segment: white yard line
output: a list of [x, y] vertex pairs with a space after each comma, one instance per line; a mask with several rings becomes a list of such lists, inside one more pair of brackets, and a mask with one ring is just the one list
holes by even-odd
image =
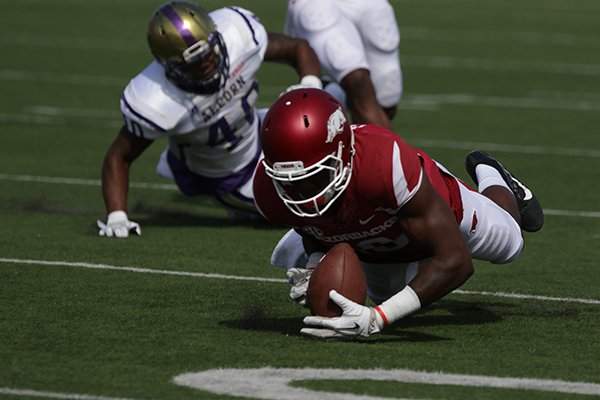
[[469, 29], [458, 29], [446, 30], [422, 27], [412, 27], [403, 25], [401, 28], [402, 41], [421, 40], [448, 42], [471, 43], [498, 43], [500, 44], [509, 42], [514, 44], [529, 45], [535, 46], [544, 45], [579, 48], [584, 47], [589, 47], [596, 48], [600, 47], [600, 36], [596, 35], [573, 34], [567, 33], [555, 33], [524, 31], [488, 31]]
[[411, 144], [418, 146], [427, 147], [449, 149], [469, 150], [478, 149], [484, 149], [488, 151], [535, 155], [558, 156], [580, 157], [593, 158], [600, 158], [600, 150], [594, 149], [573, 148], [563, 147], [560, 148], [556, 147], [525, 145], [519, 145], [484, 142], [449, 140], [444, 140], [421, 138], [415, 138], [410, 140]]
[[[0, 264], [21, 265], [31, 265], [55, 267], [68, 267], [101, 270], [109, 270], [138, 273], [183, 276], [197, 278], [249, 281], [280, 283], [287, 283], [287, 279], [244, 276], [209, 273], [193, 272], [159, 269], [155, 269], [130, 266], [120, 266], [104, 264], [98, 264], [83, 262], [60, 261], [6, 258], [0, 258]], [[592, 299], [568, 297], [555, 297], [515, 293], [476, 291], [455, 290], [452, 294], [465, 295], [476, 295], [494, 297], [559, 302], [575, 303], [595, 305], [600, 305], [600, 300], [596, 299]]]
[[[0, 180], [24, 182], [33, 182], [37, 183], [58, 184], [92, 186], [100, 187], [102, 181], [95, 179], [85, 179], [61, 177], [35, 176], [33, 175], [6, 174], [0, 173]], [[168, 190], [173, 191], [177, 190], [177, 186], [173, 184], [159, 184], [139, 182], [130, 182], [128, 186], [135, 188], [159, 190]]]
[[[85, 179], [61, 177], [54, 177], [27, 175], [10, 174], [0, 173], [0, 181], [6, 181], [29, 182], [51, 184], [79, 185], [84, 186], [94, 186], [96, 187], [101, 185], [101, 181], [94, 179]], [[600, 211], [594, 211], [570, 210], [544, 209], [546, 215], [573, 217], [588, 218], [600, 218]], [[177, 191], [177, 186], [173, 184], [161, 184], [138, 182], [130, 182], [130, 188], [157, 190]], [[488, 145], [487, 149], [498, 150]]]
[[76, 400], [130, 400], [132, 399], [100, 396], [83, 394], [66, 393], [42, 391], [27, 389], [5, 388], [0, 388], [0, 395], [24, 396], [29, 397], [35, 397], [59, 399]]

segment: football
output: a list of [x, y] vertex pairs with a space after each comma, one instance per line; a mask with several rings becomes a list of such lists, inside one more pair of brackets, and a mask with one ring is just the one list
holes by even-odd
[[339, 293], [351, 300], [360, 304], [364, 305], [366, 300], [366, 292], [367, 290], [366, 279], [359, 260], [351, 246], [345, 243], [339, 243], [327, 252], [316, 267], [310, 278], [307, 293], [307, 303], [312, 315], [317, 315], [327, 317], [333, 317], [340, 316], [342, 312], [341, 308], [328, 298], [330, 290], [334, 289]]

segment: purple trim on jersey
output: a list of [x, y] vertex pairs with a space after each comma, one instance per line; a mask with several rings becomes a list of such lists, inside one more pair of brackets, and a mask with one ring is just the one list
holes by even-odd
[[175, 28], [179, 33], [188, 46], [194, 45], [197, 41], [192, 34], [189, 29], [184, 27], [184, 22], [179, 15], [175, 12], [173, 8], [169, 4], [169, 6], [164, 7], [163, 11], [166, 16]]
[[228, 176], [220, 178], [212, 178], [203, 176], [195, 173], [189, 170], [186, 165], [169, 151], [167, 153], [167, 161], [173, 173], [177, 185], [181, 192], [188, 196], [201, 195], [210, 195], [217, 196], [225, 194], [231, 194], [244, 201], [253, 203], [253, 199], [247, 198], [236, 192], [237, 189], [251, 179], [259, 159], [261, 152], [261, 148], [258, 144], [257, 153], [251, 162], [239, 171]]
[[155, 130], [163, 132], [166, 132], [166, 130], [147, 118], [135, 111], [127, 101], [124, 95], [123, 97], [122, 95], [121, 100], [128, 110], [135, 116], [149, 125]]
[[253, 40], [256, 45], [258, 45], [259, 44], [257, 38], [256, 40], [255, 32], [250, 22], [247, 18], [246, 15], [241, 12], [235, 7], [226, 7], [239, 14], [244, 20], [248, 26], [248, 27], [252, 33]]

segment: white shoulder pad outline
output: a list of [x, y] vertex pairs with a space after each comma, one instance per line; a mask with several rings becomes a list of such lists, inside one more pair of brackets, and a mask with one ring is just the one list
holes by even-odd
[[189, 95], [170, 83], [165, 76], [163, 67], [154, 60], [148, 67], [130, 81], [124, 91], [122, 101], [122, 110], [124, 114], [131, 115], [141, 123], [151, 129], [159, 131], [168, 131], [173, 130], [187, 113], [187, 109], [184, 103]]
[[212, 11], [210, 15], [214, 22], [218, 30], [223, 36], [230, 57], [235, 57], [241, 53], [248, 57], [258, 51], [262, 59], [266, 50], [268, 42], [268, 35], [266, 29], [253, 12], [238, 6], [230, 6]]

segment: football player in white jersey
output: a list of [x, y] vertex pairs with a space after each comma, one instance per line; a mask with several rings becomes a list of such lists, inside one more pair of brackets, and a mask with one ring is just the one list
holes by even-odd
[[393, 8], [387, 0], [288, 0], [285, 28], [285, 34], [306, 39], [317, 54], [324, 71], [341, 85], [343, 92], [333, 90], [337, 85], [326, 85], [326, 90], [333, 94], [347, 106], [355, 123], [368, 123], [392, 129], [390, 120], [396, 113], [396, 108], [402, 94], [402, 74], [400, 64], [399, 49], [400, 35]]
[[102, 191], [107, 213], [107, 222], [97, 221], [100, 236], [127, 237], [130, 233], [141, 234], [140, 225], [129, 219], [127, 205], [129, 169], [133, 161], [156, 139], [163, 136], [168, 137], [168, 146], [158, 161], [157, 172], [161, 175], [174, 179], [180, 191], [186, 195], [210, 195], [234, 213], [255, 213], [252, 191], [252, 176], [261, 152], [258, 136], [260, 122], [256, 106], [259, 86], [255, 76], [263, 60], [284, 62], [296, 69], [301, 81], [292, 87], [321, 87], [319, 60], [305, 40], [267, 32], [253, 12], [237, 7], [226, 7], [208, 13], [197, 5], [183, 1], [172, 1], [162, 5], [152, 14], [148, 27], [147, 38], [154, 60], [127, 85], [121, 98], [121, 109], [125, 123], [105, 155], [102, 171]]
[[462, 285], [474, 272], [472, 258], [503, 264], [516, 260], [523, 248], [522, 230], [534, 232], [543, 226], [543, 211], [535, 196], [497, 161], [482, 151], [469, 152], [465, 161], [467, 171], [478, 186], [476, 192], [424, 152], [409, 145], [393, 132], [373, 125], [349, 125], [341, 104], [325, 91], [307, 88], [287, 92], [273, 104], [263, 121], [260, 135], [265, 158], [259, 163], [254, 179], [255, 202], [270, 223], [292, 227], [276, 246], [271, 259], [273, 264], [286, 268], [292, 286], [289, 297], [301, 303], [305, 296], [311, 272], [325, 252], [338, 243], [349, 243], [360, 259], [367, 281], [367, 294], [378, 306], [368, 307], [353, 302], [332, 290], [329, 297], [344, 311], [340, 317], [328, 318], [315, 316], [305, 317], [302, 333], [318, 338], [365, 336], [377, 333], [386, 326], [439, 299]]

